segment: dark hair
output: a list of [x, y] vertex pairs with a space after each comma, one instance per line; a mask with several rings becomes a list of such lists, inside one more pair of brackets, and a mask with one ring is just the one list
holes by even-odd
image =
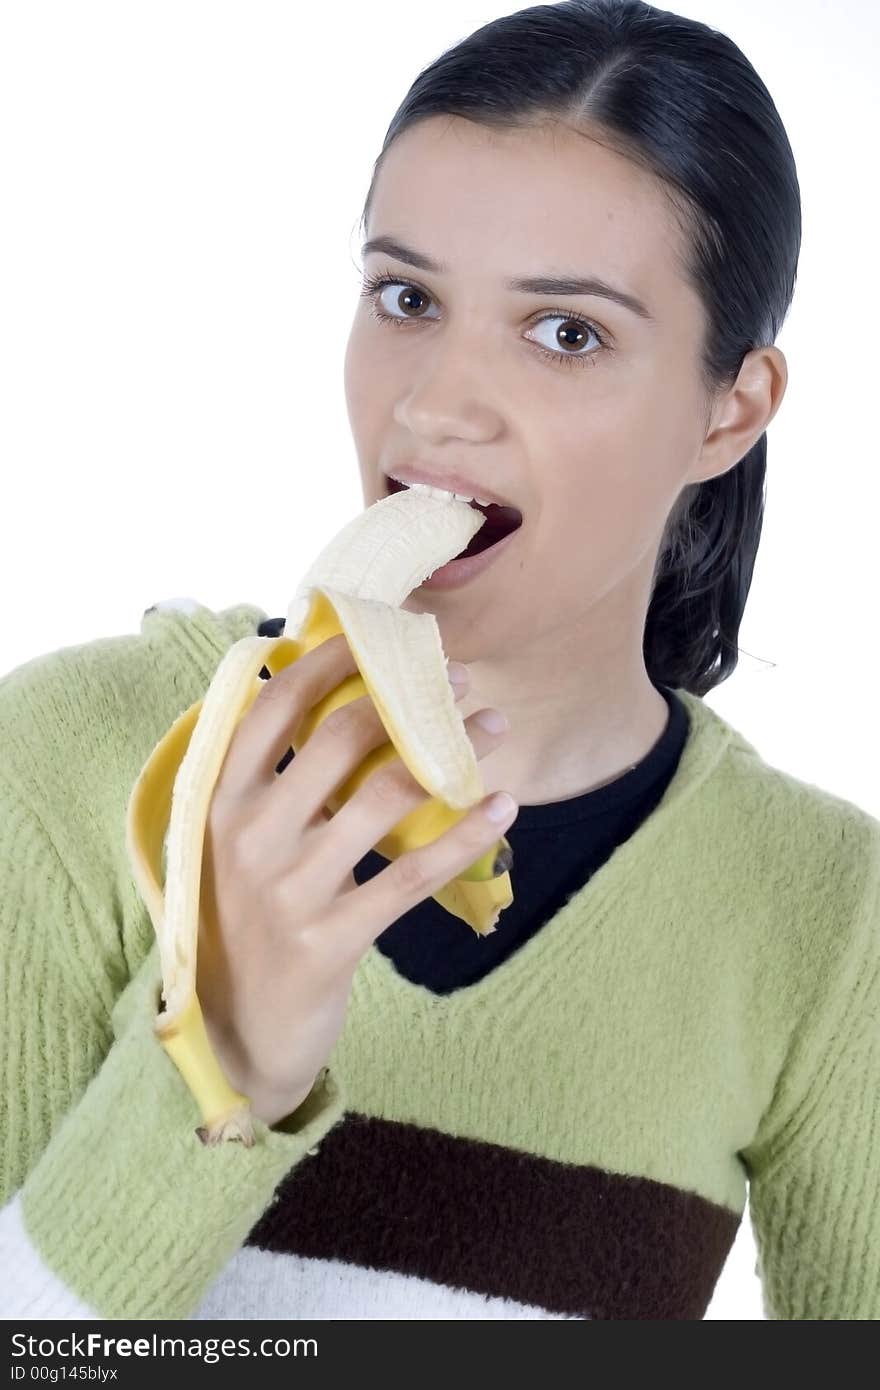
[[[713, 393], [733, 386], [746, 353], [773, 344], [792, 300], [801, 238], [800, 192], [792, 150], [772, 97], [746, 57], [728, 37], [704, 24], [635, 0], [569, 0], [527, 8], [485, 24], [421, 70], [391, 121], [374, 168], [360, 223], [365, 229], [377, 176], [391, 141], [417, 121], [436, 115], [460, 116], [491, 128], [524, 127], [558, 121], [581, 131], [660, 178], [688, 250], [679, 271], [701, 296], [707, 325], [700, 366], [710, 423]], [[737, 640], [762, 530], [766, 468], [766, 431], [749, 451], [722, 475], [683, 487], [669, 515], [658, 552], [642, 646], [651, 683], [703, 694], [732, 674], [738, 660]]]

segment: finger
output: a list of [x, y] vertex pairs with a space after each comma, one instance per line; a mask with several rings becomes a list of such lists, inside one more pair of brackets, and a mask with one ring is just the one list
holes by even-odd
[[[326, 808], [330, 798], [352, 775], [370, 753], [390, 742], [386, 728], [370, 696], [365, 694], [338, 707], [322, 721], [295, 755], [290, 749], [289, 762], [296, 762], [296, 773], [291, 777], [286, 776], [286, 764], [281, 749], [277, 750], [282, 770], [273, 788], [268, 788], [267, 814], [282, 827], [288, 839], [333, 816]], [[450, 684], [456, 704], [468, 691], [468, 683], [460, 687]], [[410, 778], [413, 788], [419, 787], [414, 779]], [[393, 760], [403, 767], [398, 757]]]
[[466, 813], [463, 818], [432, 842], [403, 854], [375, 876], [343, 894], [331, 915], [347, 935], [350, 948], [359, 957], [391, 923], [451, 881], [459, 873], [492, 848], [517, 817], [519, 808], [515, 801], [502, 820], [490, 819], [487, 811], [497, 793], [484, 798]]
[[[308, 843], [298, 867], [322, 876], [328, 883], [339, 889], [348, 878], [354, 867], [405, 815], [427, 800], [428, 794], [412, 774], [398, 755], [371, 773], [332, 817], [323, 832]], [[499, 746], [506, 733], [492, 731], [481, 726], [479, 719], [485, 710], [476, 712], [463, 722], [478, 761]]]
[[447, 662], [447, 676], [454, 689], [467, 690], [470, 686], [470, 672], [467, 666], [457, 661], [451, 660]]
[[[354, 765], [359, 765], [372, 750], [389, 741], [385, 728], [370, 697], [362, 697], [357, 702], [360, 706], [363, 729], [358, 728], [358, 745], [346, 766], [346, 770], [333, 786], [338, 786], [353, 769]], [[458, 667], [464, 673], [463, 678], [457, 678], [455, 682], [450, 679], [454, 702], [459, 702], [469, 692], [470, 676], [465, 667]], [[333, 817], [333, 812], [322, 803], [321, 814], [324, 820], [329, 822]], [[302, 749], [298, 757], [303, 760], [306, 750]], [[290, 749], [290, 760], [293, 761], [295, 754]], [[303, 770], [302, 760], [299, 771]]]
[[275, 780], [275, 767], [304, 715], [343, 681], [359, 670], [344, 632], [335, 635], [296, 659], [265, 683], [233, 731], [215, 788], [216, 797], [231, 802], [241, 799]]

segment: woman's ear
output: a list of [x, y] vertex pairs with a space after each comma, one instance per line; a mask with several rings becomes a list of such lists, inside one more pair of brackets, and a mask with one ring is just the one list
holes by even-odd
[[718, 399], [712, 411], [709, 430], [689, 478], [689, 482], [699, 482], [725, 473], [745, 456], [765, 431], [778, 410], [786, 390], [788, 375], [786, 357], [776, 346], [755, 349], [746, 354], [734, 385]]

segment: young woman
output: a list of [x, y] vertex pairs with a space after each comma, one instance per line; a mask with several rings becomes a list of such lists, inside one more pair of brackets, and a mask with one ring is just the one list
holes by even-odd
[[[731, 674], [761, 530], [768, 427], [784, 397], [787, 363], [773, 343], [791, 302], [802, 228], [793, 152], [771, 97], [742, 52], [720, 32], [634, 0], [573, 1], [520, 11], [482, 27], [419, 74], [389, 127], [364, 210], [364, 286], [349, 340], [344, 379], [366, 505], [415, 480], [517, 507], [523, 524], [475, 573], [455, 561], [410, 594], [408, 609], [436, 614], [446, 652], [469, 668], [458, 696], [488, 792], [509, 791], [515, 806], [497, 823], [479, 806], [432, 845], [387, 864], [371, 847], [425, 796], [400, 762], [380, 789], [369, 780], [331, 821], [321, 808], [385, 733], [366, 697], [279, 766], [300, 719], [356, 667], [344, 637], [334, 638], [268, 683], [234, 733], [210, 809], [204, 884], [221, 947], [200, 965], [199, 991], [217, 1053], [258, 1116], [256, 1145], [199, 1145], [193, 1099], [152, 1033], [160, 982], [151, 926], [126, 869], [121, 819], [134, 776], [170, 721], [203, 691], [225, 649], [248, 632], [276, 633], [284, 625], [246, 604], [218, 614], [198, 604], [148, 609], [140, 635], [51, 655], [5, 679], [1, 936], [5, 983], [0, 1274], [6, 1315], [164, 1318], [702, 1318], [749, 1199], [768, 1318], [880, 1317], [880, 824], [858, 807], [775, 769], [701, 698]], [[431, 896], [502, 833], [512, 842], [515, 901], [491, 936], [478, 938]], [[480, 728], [478, 715], [495, 708], [509, 729]]]

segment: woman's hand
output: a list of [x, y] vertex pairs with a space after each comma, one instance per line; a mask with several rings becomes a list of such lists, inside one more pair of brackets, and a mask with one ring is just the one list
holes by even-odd
[[[342, 1031], [354, 972], [362, 956], [388, 926], [486, 852], [515, 818], [517, 806], [500, 822], [487, 818], [487, 797], [432, 843], [404, 853], [368, 882], [358, 886], [352, 869], [370, 849], [427, 795], [398, 756], [374, 771], [332, 818], [324, 807], [329, 797], [388, 736], [367, 694], [330, 713], [280, 775], [276, 771], [307, 712], [358, 668], [344, 634], [338, 634], [302, 656], [266, 682], [234, 731], [209, 807], [202, 865], [197, 991], [211, 1043], [230, 1084], [250, 1098], [253, 1112], [270, 1126], [293, 1112], [307, 1097]], [[464, 722], [478, 759], [497, 747], [504, 735], [480, 728], [478, 711]]]

